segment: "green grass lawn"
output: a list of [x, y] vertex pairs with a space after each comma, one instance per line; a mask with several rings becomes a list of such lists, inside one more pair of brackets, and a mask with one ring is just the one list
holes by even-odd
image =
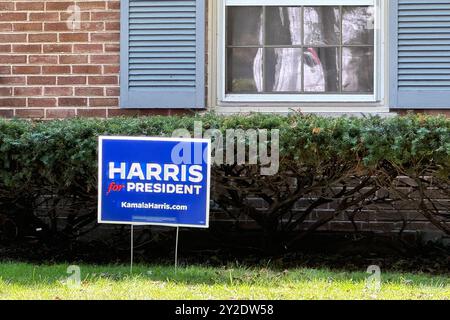
[[250, 268], [237, 266], [218, 268], [196, 266], [180, 267], [176, 273], [173, 267], [136, 265], [131, 276], [128, 266], [111, 265], [107, 266], [80, 265], [81, 284], [66, 282], [68, 276], [67, 269], [68, 265], [38, 265], [19, 263], [0, 263], [0, 299], [446, 299], [450, 299], [450, 276], [432, 276], [423, 274], [381, 273], [381, 288], [378, 292], [367, 280], [370, 275], [364, 272], [350, 272], [332, 271], [325, 269], [293, 269], [282, 271], [263, 268]]

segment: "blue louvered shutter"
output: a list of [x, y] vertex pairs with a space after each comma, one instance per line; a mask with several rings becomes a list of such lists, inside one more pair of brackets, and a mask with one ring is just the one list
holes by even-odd
[[391, 106], [399, 108], [418, 108], [422, 109], [431, 108], [450, 108], [450, 0], [390, 0], [390, 13], [391, 65], [390, 90]]
[[203, 108], [205, 104], [205, 0], [162, 0], [158, 1], [144, 0], [124, 0], [121, 7], [121, 108]]

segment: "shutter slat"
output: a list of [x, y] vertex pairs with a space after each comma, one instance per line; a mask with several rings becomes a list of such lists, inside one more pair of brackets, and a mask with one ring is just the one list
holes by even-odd
[[125, 20], [127, 33], [126, 42], [121, 44], [126, 47], [125, 55], [127, 68], [126, 73], [127, 101], [123, 103], [123, 107], [182, 108], [202, 108], [204, 104], [204, 41], [205, 23], [204, 0], [168, 0], [162, 1], [140, 0], [128, 0], [127, 15]]
[[394, 100], [397, 107], [406, 108], [450, 108], [450, 2], [446, 0], [394, 0], [391, 8], [395, 23], [392, 30], [394, 31], [395, 51], [394, 78], [396, 82]]

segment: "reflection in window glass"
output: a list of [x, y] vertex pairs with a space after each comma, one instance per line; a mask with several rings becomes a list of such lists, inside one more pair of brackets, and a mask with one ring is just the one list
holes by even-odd
[[263, 49], [253, 48], [232, 48], [228, 50], [227, 82], [228, 90], [231, 92], [243, 93], [262, 92], [262, 53]]
[[357, 44], [374, 45], [374, 7], [343, 7], [343, 44]]
[[373, 48], [363, 47], [351, 47], [347, 48], [343, 48], [343, 91], [348, 92], [373, 92], [374, 79], [373, 68], [369, 67], [374, 65], [374, 53]]
[[301, 12], [301, 7], [266, 7], [266, 45], [301, 45], [301, 31], [302, 27]]
[[259, 45], [263, 44], [262, 38], [263, 36], [263, 7], [229, 7], [228, 12], [227, 37], [228, 43], [230, 45]]
[[340, 60], [338, 48], [307, 48], [304, 54], [304, 90], [307, 92], [332, 92], [334, 93], [339, 91], [339, 60]]
[[321, 6], [323, 7], [304, 7], [304, 23], [305, 31], [304, 35], [305, 41], [305, 45], [338, 45], [340, 42], [340, 12], [338, 7]]
[[228, 6], [227, 16], [226, 88], [226, 93], [279, 93], [296, 93], [369, 94], [374, 92], [374, 8], [370, 6], [265, 6]]
[[266, 50], [265, 58], [266, 57], [265, 69], [266, 77], [266, 91], [271, 92], [301, 92], [302, 56], [302, 49], [298, 48], [271, 48]]

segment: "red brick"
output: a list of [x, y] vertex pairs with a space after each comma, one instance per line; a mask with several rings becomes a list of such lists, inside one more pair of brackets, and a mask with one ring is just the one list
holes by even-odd
[[109, 2], [108, 0], [108, 9], [113, 10], [120, 10], [120, 1], [114, 1], [110, 0]]
[[16, 112], [16, 117], [25, 118], [44, 118], [44, 109], [31, 109], [26, 108], [22, 109], [17, 109]]
[[7, 33], [2, 33], [4, 34], [0, 34], [0, 43], [9, 43], [26, 42], [27, 35], [25, 34]]
[[92, 12], [91, 16], [91, 20], [94, 21], [103, 21], [120, 20], [120, 13], [118, 12], [110, 12], [107, 11], [103, 12]]
[[16, 11], [43, 11], [44, 9], [44, 2], [42, 1], [36, 2], [28, 1], [26, 2], [17, 2], [16, 5]]
[[95, 87], [81, 87], [79, 88], [75, 88], [75, 95], [78, 96], [84, 96], [88, 97], [93, 96], [104, 96], [104, 90], [103, 88]]
[[15, 55], [0, 55], [0, 62], [3, 64], [12, 64], [25, 63], [27, 62], [27, 58], [26, 55], [19, 56]]
[[47, 22], [49, 23], [44, 23], [44, 31], [48, 31], [46, 32], [52, 31], [56, 32], [61, 31], [71, 31], [71, 30], [66, 22]]
[[52, 109], [47, 109], [46, 112], [46, 118], [51, 119], [59, 119], [75, 117], [76, 116], [76, 112], [75, 109], [64, 109], [54, 108]]
[[75, 44], [73, 49], [74, 51], [74, 53], [99, 53], [103, 52], [103, 45], [101, 44]]
[[[78, 25], [74, 25], [71, 23], [75, 23], [73, 20], [73, 12], [60, 11], [60, 17], [59, 21], [61, 21], [65, 22], [67, 26], [67, 30], [72, 31], [77, 31], [76, 27], [78, 28]], [[90, 20], [90, 12], [81, 12], [80, 20], [78, 21], [83, 22], [89, 22]], [[67, 23], [68, 21], [70, 21], [68, 26]]]
[[106, 9], [106, 1], [91, 1], [89, 2], [79, 2], [77, 3], [81, 10], [84, 11], [89, 11], [93, 10]]
[[83, 117], [91, 117], [102, 118], [106, 118], [107, 110], [105, 109], [78, 109], [78, 116]]
[[83, 64], [88, 62], [88, 56], [86, 55], [61, 55], [59, 58], [59, 63], [62, 64]]
[[48, 11], [62, 11], [60, 10], [66, 11], [68, 8], [69, 7], [75, 4], [75, 2], [73, 1], [63, 1], [65, 2], [57, 1], [51, 1], [46, 3], [46, 8], [44, 8]]
[[20, 13], [11, 12], [7, 13], [0, 13], [0, 21], [4, 22], [9, 21], [27, 21], [27, 13]]
[[1, 76], [0, 79], [0, 85], [24, 85], [25, 83], [25, 79], [27, 79], [23, 76]]
[[11, 67], [9, 66], [4, 66], [0, 65], [0, 75], [11, 74]]
[[116, 42], [120, 41], [120, 33], [93, 33], [91, 36], [91, 41], [98, 42]]
[[28, 106], [31, 107], [40, 107], [44, 108], [49, 107], [55, 107], [57, 102], [56, 98], [28, 98]]
[[42, 73], [45, 74], [70, 74], [71, 70], [70, 66], [44, 66], [42, 69]]
[[0, 11], [13, 11], [14, 9], [14, 3], [11, 1], [1, 1], [0, 4]]
[[31, 96], [38, 96], [42, 94], [42, 88], [40, 87], [15, 87], [14, 90], [14, 96], [26, 96], [24, 97]]
[[26, 98], [1, 98], [0, 96], [0, 107], [25, 107], [26, 105]]
[[0, 96], [4, 97], [8, 96], [12, 96], [13, 91], [11, 87], [0, 87]]
[[118, 99], [116, 98], [90, 98], [89, 101], [89, 106], [94, 107], [114, 107], [118, 106]]
[[30, 34], [29, 36], [29, 40], [28, 42], [32, 43], [43, 42], [47, 42], [51, 43], [53, 42], [57, 42], [57, 34], [53, 33], [41, 33], [39, 34]]
[[87, 106], [87, 98], [69, 98], [63, 97], [65, 98], [59, 98], [58, 101], [58, 105], [61, 106], [76, 106], [83, 107]]
[[55, 97], [64, 96], [72, 96], [73, 94], [73, 88], [71, 87], [61, 87], [57, 86], [59, 87], [45, 87], [44, 90], [44, 95], [49, 96], [57, 96]]
[[63, 33], [59, 34], [59, 41], [62, 42], [85, 42], [89, 41], [89, 34], [87, 33]]
[[29, 58], [29, 63], [34, 64], [57, 64], [58, 62], [58, 56], [54, 55], [30, 55]]
[[4, 45], [6, 44], [0, 44], [0, 53], [10, 53], [12, 48], [12, 46], [8, 44]]
[[27, 84], [30, 85], [55, 85], [56, 83], [56, 77], [54, 76], [28, 76], [27, 80]]
[[86, 31], [104, 31], [105, 29], [105, 23], [103, 22], [82, 22], [80, 26], [81, 30]]
[[91, 57], [91, 61], [89, 62], [96, 64], [117, 64], [120, 62], [120, 58], [119, 55], [92, 55]]
[[58, 85], [73, 85], [86, 84], [86, 77], [84, 76], [73, 76], [61, 77], [62, 76], [58, 77]]
[[105, 53], [113, 53], [120, 52], [120, 45], [118, 44], [105, 44]]
[[42, 23], [31, 23], [27, 22], [29, 23], [14, 23], [13, 26], [13, 30], [16, 31], [20, 32], [29, 31], [41, 31], [43, 30], [43, 26]]
[[44, 22], [59, 21], [59, 14], [56, 12], [31, 12], [29, 15], [29, 20], [32, 21], [40, 21]]
[[13, 74], [40, 74], [41, 70], [41, 67], [39, 66], [33, 66], [29, 65], [27, 66], [13, 66], [12, 70]]
[[116, 65], [106, 65], [103, 67], [104, 69], [103, 73], [106, 74], [119, 74], [120, 70], [120, 66]]
[[97, 65], [82, 65], [80, 66], [73, 66], [73, 71], [71, 71], [75, 74], [101, 74], [102, 72], [102, 67]]
[[120, 96], [120, 88], [118, 87], [115, 87], [111, 88], [106, 88], [106, 96]]
[[0, 32], [9, 31], [9, 32], [12, 31], [12, 24], [10, 23], [0, 23]]
[[120, 22], [106, 22], [105, 25], [105, 31], [120, 31]]
[[0, 109], [0, 117], [3, 118], [12, 118], [14, 115], [14, 110], [12, 109]]
[[43, 52], [46, 53], [71, 53], [72, 51], [72, 45], [70, 44], [44, 44], [43, 47]]
[[41, 45], [37, 44], [22, 44], [18, 45], [13, 45], [12, 47], [12, 51], [16, 53], [41, 53]]
[[99, 85], [106, 84], [113, 85], [118, 84], [118, 77], [116, 76], [89, 76], [88, 79], [88, 83], [91, 85]]

